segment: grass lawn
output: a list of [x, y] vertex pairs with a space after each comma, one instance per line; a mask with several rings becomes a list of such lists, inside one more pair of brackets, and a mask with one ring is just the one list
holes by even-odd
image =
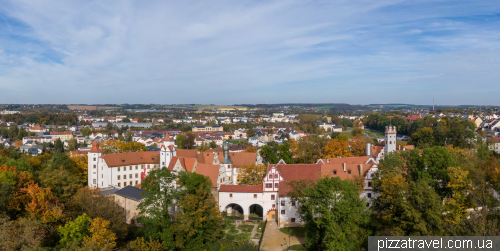
[[249, 241], [250, 237], [250, 233], [242, 233], [234, 236], [237, 237], [234, 239], [241, 241]]
[[239, 231], [235, 229], [232, 229], [227, 232], [229, 234], [235, 235], [233, 234], [238, 234], [239, 232]]
[[260, 221], [257, 227], [256, 231], [261, 233], [264, 227], [265, 223], [264, 221]]
[[290, 246], [289, 250], [306, 250], [305, 245], [301, 244], [297, 244], [299, 245], [294, 245]]
[[261, 233], [256, 233], [253, 238], [256, 239], [260, 239], [261, 237]]
[[280, 231], [288, 235], [299, 237], [305, 237], [305, 228], [303, 227], [289, 227], [285, 228], [280, 228]]
[[239, 224], [238, 229], [242, 230], [242, 232], [251, 232], [253, 230], [254, 226], [253, 224], [251, 225], [240, 225]]
[[231, 143], [234, 144], [238, 144], [240, 142], [246, 143], [248, 141], [245, 139], [233, 139], [231, 140], [227, 140]]
[[225, 226], [225, 230], [230, 229], [234, 229], [237, 227], [233, 224], [226, 224]]
[[365, 129], [365, 131], [366, 135], [367, 135], [372, 138], [384, 138], [385, 136], [380, 133], [379, 132], [367, 129]]

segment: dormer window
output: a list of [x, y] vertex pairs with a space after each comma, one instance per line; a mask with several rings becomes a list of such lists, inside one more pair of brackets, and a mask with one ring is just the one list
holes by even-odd
[[337, 175], [337, 170], [333, 170], [333, 174], [336, 175]]
[[348, 173], [349, 174], [351, 174], [351, 170], [349, 168]]

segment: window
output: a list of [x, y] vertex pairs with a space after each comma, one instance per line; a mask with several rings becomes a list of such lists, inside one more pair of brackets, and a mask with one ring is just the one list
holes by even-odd
[[279, 187], [279, 183], [275, 183], [275, 188], [278, 188]]
[[271, 200], [275, 200], [275, 195], [271, 195]]
[[120, 171], [120, 167], [119, 168], [118, 166], [117, 171]]
[[123, 175], [123, 179], [127, 179], [127, 176], [125, 175]]
[[266, 188], [272, 188], [272, 183], [266, 183]]
[[132, 174], [129, 174], [129, 178], [132, 179]]
[[231, 194], [230, 192], [229, 197], [232, 198], [233, 196], [232, 192]]
[[285, 200], [281, 201], [281, 206], [285, 206], [285, 201], [283, 201]]
[[93, 184], [96, 184], [96, 179], [93, 179]]
[[368, 187], [371, 187], [372, 185], [372, 183], [370, 182], [368, 182]]
[[269, 179], [272, 179], [272, 174], [270, 174], [269, 177]]
[[349, 168], [348, 173], [349, 174], [351, 174], [351, 170]]
[[130, 180], [129, 185], [132, 186], [133, 184], [132, 180], [131, 182]]
[[375, 175], [373, 173], [369, 176], [373, 178]]
[[333, 173], [335, 176], [337, 174], [337, 170], [334, 170]]
[[275, 204], [272, 204], [272, 208], [275, 208]]
[[257, 198], [257, 194], [255, 194], [254, 193], [253, 198]]
[[165, 166], [165, 162], [162, 162], [162, 166]]
[[295, 206], [297, 204], [295, 203], [297, 202], [293, 201], [291, 203], [292, 206]]
[[121, 187], [121, 183], [116, 184], [119, 186], [117, 187]]
[[370, 192], [369, 194], [368, 192], [367, 197], [370, 198], [372, 197]]
[[136, 186], [138, 183], [138, 181], [135, 181]]
[[138, 166], [136, 164], [135, 169], [136, 170], [138, 170]]
[[285, 214], [285, 210], [281, 210], [281, 214], [284, 215]]
[[278, 179], [278, 174], [275, 174], [274, 177], [276, 179]]
[[93, 165], [93, 168], [96, 169], [96, 165]]
[[367, 209], [370, 205], [370, 203], [367, 203], [366, 205]]
[[135, 177], [136, 178], [138, 178], [138, 174], [136, 172]]
[[150, 165], [147, 165], [147, 169], [150, 169]]
[[129, 170], [132, 170], [132, 166], [131, 167], [130, 165]]
[[294, 223], [295, 223], [295, 218], [291, 218], [291, 222]]
[[96, 158], [93, 158], [93, 161], [96, 161]]
[[117, 180], [120, 180], [121, 178], [121, 176], [119, 174], [117, 177]]

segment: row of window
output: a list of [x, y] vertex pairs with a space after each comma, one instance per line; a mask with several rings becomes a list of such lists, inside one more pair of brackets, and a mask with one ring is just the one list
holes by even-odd
[[[281, 206], [285, 206], [285, 201], [281, 201]], [[291, 204], [293, 206], [297, 205], [296, 204], [295, 201], [292, 201]]]
[[[135, 167], [135, 170], [138, 170], [139, 169], [139, 165], [135, 165], [135, 166], [129, 166], [129, 170], [133, 170], [133, 167]], [[157, 167], [155, 166], [157, 165], [148, 165], [150, 164], [146, 165], [146, 168], [149, 169], [152, 167], [153, 168]], [[123, 167], [123, 171], [127, 171], [127, 167], [125, 167], [127, 166]], [[121, 167], [117, 167], [117, 171], [121, 171]]]
[[[266, 188], [273, 188], [273, 183], [267, 183], [265, 184]], [[275, 183], [274, 188], [278, 189], [277, 188], [279, 187], [279, 183]]]
[[[274, 174], [274, 179], [278, 179], [279, 178], [278, 174]], [[269, 179], [273, 179], [273, 174], [269, 174]]]
[[[117, 175], [117, 180], [120, 180], [121, 179], [121, 175]], [[139, 176], [137, 172], [135, 175], [135, 178], [139, 178]], [[129, 178], [131, 179], [133, 178], [132, 174], [129, 174]], [[127, 179], [127, 175], [123, 175], [123, 179]]]
[[[129, 183], [128, 181], [128, 185], [133, 186], [133, 184], [134, 186], [133, 181], [130, 181]], [[119, 187], [121, 187], [122, 183], [121, 185], [121, 182], [118, 182], [117, 185]], [[123, 186], [127, 186], [127, 182], [123, 182]], [[139, 181], [136, 180], [135, 183], [135, 185], [139, 184]]]

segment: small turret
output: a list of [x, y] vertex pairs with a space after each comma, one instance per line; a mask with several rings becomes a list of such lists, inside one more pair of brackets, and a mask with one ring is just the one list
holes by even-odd
[[222, 146], [223, 153], [224, 157], [224, 164], [232, 164], [232, 162], [229, 157], [229, 152], [230, 146], [228, 141], [225, 141]]

